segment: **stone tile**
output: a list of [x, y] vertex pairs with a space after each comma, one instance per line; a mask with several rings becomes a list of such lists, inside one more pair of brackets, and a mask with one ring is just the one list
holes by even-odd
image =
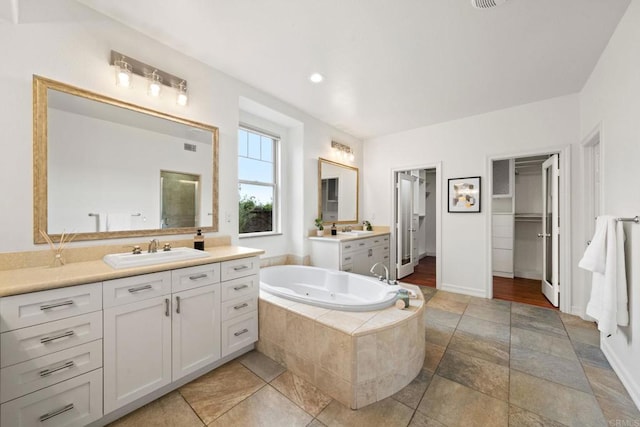
[[260, 339], [266, 339], [275, 344], [282, 346], [285, 344], [286, 328], [286, 310], [281, 307], [272, 304], [260, 298], [259, 303], [259, 335]]
[[307, 425], [307, 427], [327, 427], [326, 425], [317, 419], [314, 419], [312, 422]]
[[240, 363], [257, 375], [266, 382], [270, 382], [281, 374], [286, 371], [286, 368], [265, 355], [257, 351], [252, 351], [247, 353], [238, 359]]
[[513, 327], [511, 329], [511, 348], [518, 347], [524, 349], [532, 350], [571, 360], [578, 360], [573, 347], [568, 337], [562, 338], [544, 334], [530, 330]]
[[435, 375], [417, 410], [421, 413], [447, 426], [476, 426], [480, 427], [493, 426], [508, 426], [508, 403], [491, 397], [453, 381]]
[[368, 321], [372, 319], [377, 313], [376, 311], [364, 312], [349, 312], [330, 310], [329, 312], [318, 317], [316, 321], [324, 325], [329, 326], [349, 334], [362, 326]]
[[552, 355], [518, 347], [512, 347], [510, 368], [535, 376], [580, 390], [591, 394], [591, 388], [579, 361], [575, 360], [570, 360]]
[[452, 337], [449, 344], [448, 349], [457, 351], [461, 353], [480, 358], [500, 365], [509, 366], [509, 345], [503, 342], [487, 339], [459, 330], [457, 330]]
[[571, 426], [602, 426], [607, 425], [598, 403], [593, 395], [517, 371], [512, 369], [510, 379], [510, 402], [514, 405], [552, 420]]
[[634, 403], [630, 403], [620, 402], [601, 397], [596, 397], [604, 414], [604, 416], [609, 426], [635, 426], [640, 425], [640, 412]]
[[559, 317], [533, 317], [515, 313], [512, 310], [511, 321], [511, 326], [523, 329], [531, 330], [537, 332], [562, 338], [568, 337], [563, 324], [559, 319]]
[[271, 386], [287, 397], [306, 412], [316, 417], [333, 399], [305, 380], [296, 376], [289, 372], [286, 372], [271, 382]]
[[423, 368], [415, 379], [408, 385], [391, 397], [413, 409], [416, 409], [431, 380], [433, 373], [427, 369]]
[[596, 397], [600, 397], [623, 404], [629, 404], [636, 408], [632, 400], [624, 386], [616, 374], [613, 370], [593, 366], [588, 364], [584, 364], [583, 367], [586, 375], [591, 385], [592, 390]]
[[207, 424], [229, 410], [267, 384], [237, 361], [232, 361], [189, 383], [179, 389], [180, 393], [203, 421]]
[[477, 305], [489, 307], [497, 310], [501, 310], [510, 311], [511, 309], [511, 302], [497, 299], [491, 299], [475, 297], [471, 297], [469, 301], [469, 305]]
[[531, 305], [513, 302], [511, 306], [511, 310], [513, 314], [517, 314], [525, 316], [530, 317], [555, 321], [561, 321], [559, 314], [559, 311]]
[[430, 299], [438, 292], [436, 288], [434, 288], [426, 286], [419, 286], [419, 287], [422, 292], [424, 297], [425, 297], [425, 301], [428, 301]]
[[376, 377], [377, 361], [377, 344], [376, 333], [357, 337], [354, 351], [357, 351], [356, 376], [356, 384], [360, 384], [371, 380]]
[[425, 330], [425, 337], [427, 343], [435, 344], [443, 347], [447, 346], [456, 328], [453, 328], [430, 321], [428, 321]]
[[300, 314], [311, 319], [315, 319], [330, 312], [331, 310], [307, 304], [301, 303], [297, 303], [287, 308], [295, 313]]
[[461, 302], [467, 304], [468, 304], [471, 299], [471, 296], [463, 294], [445, 291], [439, 290], [437, 293], [437, 297], [443, 299], [447, 299], [453, 301]]
[[325, 370], [320, 367], [316, 368], [315, 381], [315, 385], [321, 390], [343, 404], [343, 405], [350, 406], [354, 403], [353, 400], [354, 397], [351, 383], [337, 376], [331, 372]]
[[470, 316], [504, 325], [510, 325], [510, 321], [511, 313], [503, 309], [497, 309], [483, 305], [477, 305], [469, 304], [464, 312], [464, 316]]
[[508, 401], [509, 377], [509, 367], [495, 364], [482, 359], [471, 356], [448, 349], [438, 367], [437, 374], [441, 377], [454, 381], [498, 399]]
[[427, 308], [437, 308], [443, 310], [448, 311], [462, 315], [467, 307], [467, 303], [444, 297], [439, 291], [435, 296], [430, 299], [427, 304]]
[[138, 427], [144, 425], [151, 425], [161, 427], [174, 427], [172, 426], [196, 427], [205, 426], [189, 405], [177, 391], [175, 391], [162, 397], [119, 419], [110, 425], [114, 427]]
[[408, 425], [413, 413], [412, 409], [393, 399], [388, 398], [355, 411], [333, 400], [316, 418], [328, 426], [383, 426], [387, 427], [400, 426], [404, 427]]
[[423, 368], [432, 373], [436, 373], [435, 372], [446, 350], [446, 347], [436, 345], [436, 344], [427, 343], [425, 350], [425, 357], [424, 361]]
[[211, 427], [244, 426], [257, 425], [270, 426], [282, 425], [291, 426], [299, 426], [303, 427], [309, 424], [314, 418], [305, 412], [277, 391], [272, 386], [267, 385], [250, 397], [243, 401], [210, 424]]
[[433, 307], [427, 307], [425, 311], [425, 322], [434, 323], [438, 323], [445, 326], [455, 329], [462, 315], [452, 312], [443, 310]]
[[508, 344], [510, 339], [510, 328], [506, 325], [502, 325], [492, 322], [463, 315], [457, 329], [486, 339], [490, 339]]
[[315, 321], [301, 315], [287, 311], [286, 316], [286, 326], [285, 347], [287, 352], [290, 352], [306, 360], [315, 360], [315, 350], [314, 329]]
[[571, 340], [575, 342], [580, 342], [588, 344], [599, 347], [600, 345], [600, 331], [594, 328], [589, 328], [574, 326], [566, 325], [565, 323], [565, 328]]
[[560, 312], [559, 315], [561, 319], [565, 326], [578, 327], [597, 330], [597, 325], [595, 322], [583, 320], [578, 316], [566, 313]]
[[425, 415], [420, 412], [416, 411], [408, 427], [446, 427], [445, 425]]
[[544, 427], [563, 427], [566, 425], [561, 423], [547, 419], [537, 414], [525, 410], [513, 405], [511, 405], [509, 409], [509, 427], [531, 427], [535, 426]]
[[574, 342], [573, 345], [577, 355], [580, 360], [583, 364], [588, 364], [593, 366], [602, 368], [607, 369], [612, 369], [604, 354], [599, 347], [579, 342]]
[[332, 328], [317, 323], [314, 325], [312, 333], [312, 343], [308, 351], [314, 353], [319, 366], [333, 373], [343, 379], [352, 382], [351, 369], [353, 353], [352, 336]]

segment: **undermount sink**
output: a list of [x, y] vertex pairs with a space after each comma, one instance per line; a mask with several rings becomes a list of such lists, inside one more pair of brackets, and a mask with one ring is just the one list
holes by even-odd
[[342, 232], [338, 232], [338, 234], [347, 235], [361, 235], [372, 234], [373, 232], [374, 231], [358, 230], [351, 230], [353, 231]]
[[174, 248], [169, 251], [161, 251], [149, 253], [145, 252], [138, 254], [134, 254], [130, 252], [124, 253], [108, 254], [103, 257], [103, 261], [114, 269], [119, 269], [137, 267], [172, 262], [203, 258], [211, 256], [208, 252], [185, 247]]

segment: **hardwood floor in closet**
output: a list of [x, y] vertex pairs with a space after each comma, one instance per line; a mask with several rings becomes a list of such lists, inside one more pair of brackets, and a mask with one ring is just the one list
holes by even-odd
[[[494, 276], [493, 281], [493, 286], [494, 298], [503, 300], [528, 304], [558, 310], [550, 304], [541, 292], [541, 286], [539, 280], [516, 278], [511, 279]], [[422, 286], [436, 288], [436, 258], [428, 256], [421, 259], [419, 265], [415, 267], [414, 273], [401, 279], [401, 281]]]

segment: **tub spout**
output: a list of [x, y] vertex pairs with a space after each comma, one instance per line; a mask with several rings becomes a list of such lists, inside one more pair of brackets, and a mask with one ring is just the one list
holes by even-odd
[[[394, 284], [396, 283], [391, 283], [389, 279], [389, 271], [385, 264], [384, 265], [382, 262], [378, 262], [374, 264], [370, 270], [371, 273], [381, 281], [386, 281], [387, 284]], [[385, 274], [384, 276], [376, 274], [375, 271], [376, 267], [379, 266], [379, 265], [383, 267]]]

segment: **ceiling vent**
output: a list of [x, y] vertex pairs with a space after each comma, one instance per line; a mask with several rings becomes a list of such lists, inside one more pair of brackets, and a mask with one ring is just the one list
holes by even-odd
[[503, 4], [508, 0], [471, 0], [471, 3], [473, 7], [480, 9], [486, 9], [495, 7]]

